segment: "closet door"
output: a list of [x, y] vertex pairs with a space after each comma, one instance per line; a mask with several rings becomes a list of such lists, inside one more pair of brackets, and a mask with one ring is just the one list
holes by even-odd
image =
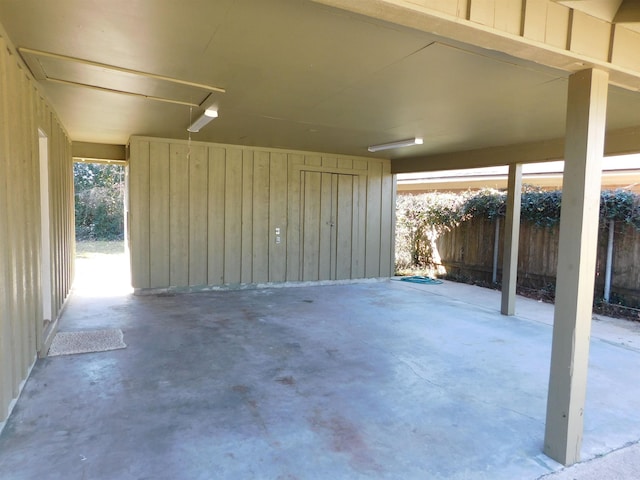
[[358, 235], [359, 177], [355, 175], [302, 171], [301, 175], [300, 206], [300, 251], [301, 255], [300, 264], [301, 268], [300, 277], [303, 281], [346, 279], [352, 278], [352, 267]]

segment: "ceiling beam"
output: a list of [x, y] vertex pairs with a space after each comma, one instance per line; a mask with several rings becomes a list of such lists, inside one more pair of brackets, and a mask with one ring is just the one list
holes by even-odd
[[623, 24], [640, 24], [640, 4], [635, 0], [624, 0], [622, 4], [618, 10], [614, 19], [614, 23]]
[[[562, 160], [564, 156], [564, 137], [548, 140], [511, 145], [493, 147], [410, 158], [392, 159], [391, 166], [392, 173], [410, 173], [487, 167], [520, 163], [535, 163]], [[605, 156], [611, 156], [640, 153], [640, 126], [607, 132], [605, 140]]]
[[[533, 63], [566, 72], [570, 74], [589, 68], [598, 68], [609, 72], [610, 84], [634, 91], [640, 91], [640, 70], [636, 63], [622, 65], [597, 56], [570, 50], [572, 31], [570, 24], [567, 35], [569, 36], [564, 47], [553, 45], [544, 40], [528, 38], [524, 33], [524, 26], [519, 33], [502, 30], [495, 26], [489, 26], [469, 19], [469, 13], [458, 9], [457, 13], [450, 13], [431, 7], [439, 2], [432, 1], [421, 4], [407, 0], [311, 0], [321, 4], [432, 34], [440, 36], [443, 43], [455, 44], [460, 43], [482, 49], [486, 54], [499, 58], [505, 54], [512, 58], [513, 62]], [[522, 1], [523, 8], [521, 24], [525, 26], [529, 14]], [[615, 50], [614, 44], [606, 46], [608, 51]]]
[[82, 142], [73, 141], [72, 144], [72, 157], [77, 161], [86, 161], [90, 163], [125, 163], [127, 159], [125, 145], [118, 145]]

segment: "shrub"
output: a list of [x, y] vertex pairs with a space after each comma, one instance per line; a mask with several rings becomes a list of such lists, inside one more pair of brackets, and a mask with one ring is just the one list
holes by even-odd
[[122, 240], [124, 235], [124, 217], [123, 206], [124, 184], [124, 167], [116, 165], [74, 163], [75, 212], [76, 240]]
[[[493, 189], [484, 189], [476, 192], [469, 191], [457, 194], [432, 192], [416, 195], [402, 195], [398, 197], [396, 210], [397, 220], [396, 243], [396, 269], [422, 268], [439, 264], [439, 259], [434, 259], [434, 243], [440, 234], [472, 218], [482, 218], [490, 220], [506, 216], [506, 192]], [[560, 222], [562, 191], [546, 191], [534, 186], [524, 185], [521, 201], [521, 222], [527, 222], [542, 227], [550, 227]], [[602, 227], [611, 220], [631, 225], [640, 231], [640, 196], [626, 190], [602, 191], [600, 206], [600, 222]]]

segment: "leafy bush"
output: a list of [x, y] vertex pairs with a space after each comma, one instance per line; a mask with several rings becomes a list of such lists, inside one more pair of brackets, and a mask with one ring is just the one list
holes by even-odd
[[561, 198], [562, 196], [561, 191], [546, 191], [538, 187], [524, 185], [521, 200], [521, 220], [526, 221], [541, 227], [549, 227], [559, 223], [560, 215]]
[[124, 235], [124, 215], [123, 206], [124, 184], [124, 167], [117, 165], [74, 163], [75, 213], [76, 240], [122, 240]]
[[464, 198], [455, 194], [441, 194], [435, 195], [423, 194], [415, 195], [399, 196], [397, 200], [396, 253], [396, 262], [400, 268], [407, 268], [413, 266], [425, 266], [440, 262], [434, 258], [433, 243], [443, 231], [449, 230], [463, 221], [462, 205]]
[[[475, 192], [469, 191], [457, 194], [432, 192], [416, 195], [400, 195], [397, 200], [396, 269], [405, 269], [413, 267], [425, 267], [441, 263], [433, 257], [438, 253], [433, 247], [440, 234], [472, 218], [484, 218], [490, 220], [506, 216], [506, 192], [493, 189], [485, 189]], [[521, 201], [521, 222], [528, 222], [540, 227], [550, 227], [559, 223], [562, 197], [562, 191], [546, 191], [536, 187], [524, 185]], [[600, 221], [603, 226], [611, 220], [631, 225], [640, 231], [640, 196], [626, 190], [602, 191], [600, 206]]]

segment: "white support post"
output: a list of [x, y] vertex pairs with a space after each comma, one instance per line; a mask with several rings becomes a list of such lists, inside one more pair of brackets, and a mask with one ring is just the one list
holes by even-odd
[[504, 250], [502, 276], [502, 288], [501, 311], [503, 315], [515, 315], [515, 307], [517, 276], [518, 252], [519, 246], [522, 180], [522, 164], [511, 164], [509, 168], [507, 199], [507, 209], [505, 223]]
[[585, 399], [597, 245], [601, 175], [604, 144], [608, 82], [608, 72], [590, 69], [575, 73], [569, 77], [565, 150], [565, 163], [559, 243], [554, 323], [544, 448], [544, 453], [566, 466], [579, 461], [582, 442]]

